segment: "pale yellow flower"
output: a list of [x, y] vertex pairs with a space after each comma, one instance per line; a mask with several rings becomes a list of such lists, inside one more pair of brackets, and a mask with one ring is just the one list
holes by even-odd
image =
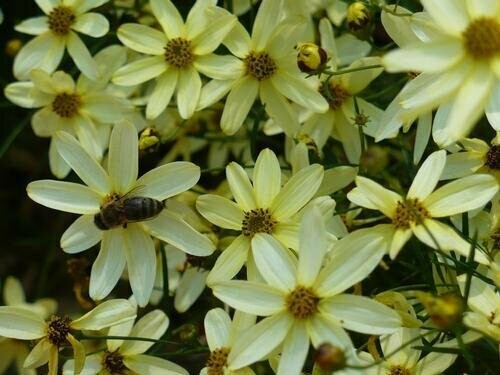
[[76, 32], [96, 38], [104, 36], [109, 31], [109, 23], [105, 17], [97, 13], [87, 11], [105, 3], [110, 0], [34, 0], [46, 15], [25, 20], [14, 27], [17, 31], [37, 36], [22, 48], [16, 56], [13, 68], [15, 77], [21, 80], [28, 79], [32, 69], [40, 69], [50, 73], [54, 72], [59, 65], [66, 49], [74, 62], [81, 72], [91, 79], [96, 80], [100, 78], [96, 62], [92, 58], [89, 51]]

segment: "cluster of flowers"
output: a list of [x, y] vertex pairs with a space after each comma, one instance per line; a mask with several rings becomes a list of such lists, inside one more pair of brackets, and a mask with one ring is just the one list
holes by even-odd
[[[466, 138], [484, 114], [494, 131], [500, 130], [500, 0], [421, 0], [423, 11], [414, 13], [383, 1], [297, 1], [291, 0], [227, 1], [227, 9], [217, 5], [217, 0], [197, 0], [184, 19], [172, 1], [34, 0], [46, 15], [19, 22], [16, 31], [36, 36], [19, 50], [13, 65], [16, 82], [5, 87], [5, 97], [23, 108], [38, 108], [31, 120], [35, 135], [50, 138], [49, 158], [52, 174], [63, 180], [73, 170], [82, 183], [53, 180], [34, 181], [26, 187], [30, 199], [50, 208], [80, 215], [61, 236], [60, 246], [67, 254], [76, 254], [99, 245], [88, 280], [88, 312], [78, 319], [56, 314], [52, 299], [29, 304], [17, 279], [7, 278], [0, 315], [1, 373], [15, 359], [24, 374], [48, 363], [50, 374], [57, 374], [60, 351], [72, 346], [74, 355], [64, 363], [63, 374], [188, 374], [186, 370], [149, 349], [156, 342], [161, 343], [170, 321], [165, 313], [151, 307], [175, 294], [173, 305], [179, 313], [187, 312], [208, 285], [221, 307], [203, 311], [208, 358], [201, 374], [254, 374], [255, 364], [262, 361], [279, 375], [318, 374], [442, 374], [476, 340], [500, 341], [500, 254], [498, 240], [500, 146], [496, 136], [490, 145], [481, 139]], [[418, 127], [408, 170], [421, 163], [409, 184], [372, 175], [363, 161], [374, 142], [398, 142], [416, 121]], [[428, 287], [385, 290], [363, 295], [362, 283], [378, 268], [397, 267], [401, 252], [423, 260], [423, 266], [432, 268]], [[390, 73], [408, 72], [385, 111], [377, 107], [364, 92], [373, 81]], [[116, 34], [120, 42], [91, 53], [78, 34], [110, 41], [108, 18], [91, 10], [96, 7], [137, 20], [119, 25]], [[385, 53], [373, 49], [374, 14], [380, 15], [382, 29], [399, 47]], [[202, 172], [210, 176], [225, 169], [225, 180], [211, 192], [197, 185]], [[121, 279], [129, 281], [133, 296], [128, 299], [108, 299]], [[267, 148], [257, 151], [258, 139], [283, 141], [284, 156]], [[58, 69], [66, 52], [81, 73], [75, 83], [73, 75]], [[189, 160], [202, 149], [205, 171]], [[236, 16], [253, 17], [250, 34]], [[37, 340], [31, 351], [21, 340]], [[140, 177], [145, 159], [153, 163]], [[392, 191], [367, 176], [391, 184]], [[311, 346], [316, 349], [314, 360], [307, 356]], [[331, 162], [332, 148], [339, 157]]]

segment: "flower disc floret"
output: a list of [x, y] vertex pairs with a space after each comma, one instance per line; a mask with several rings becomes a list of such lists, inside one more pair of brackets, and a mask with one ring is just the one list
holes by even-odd
[[402, 366], [396, 365], [398, 366], [391, 366], [388, 372], [387, 371], [387, 375], [409, 375], [411, 374], [409, 370]]
[[494, 169], [500, 169], [500, 146], [497, 145], [493, 145], [489, 150], [486, 156], [486, 164], [489, 168]]
[[252, 236], [257, 233], [266, 233], [271, 234], [276, 223], [276, 222], [272, 217], [268, 209], [257, 208], [244, 213], [244, 218], [242, 222], [242, 233], [246, 236]]
[[227, 363], [227, 358], [229, 354], [230, 350], [229, 348], [221, 347], [211, 351], [206, 363], [207, 371], [208, 375], [224, 375], [224, 368]]
[[411, 223], [421, 223], [426, 218], [431, 218], [429, 213], [424, 206], [420, 203], [418, 199], [414, 198], [415, 199], [407, 199], [404, 201], [399, 201], [397, 204], [396, 211], [393, 217], [393, 223], [396, 228], [409, 228]]
[[70, 32], [72, 24], [73, 24], [76, 18], [71, 8], [64, 6], [60, 6], [53, 9], [48, 16], [48, 23], [49, 29], [57, 35], [62, 36], [66, 35]]
[[342, 85], [338, 83], [331, 81], [329, 83], [325, 83], [321, 89], [321, 93], [327, 101], [329, 105], [332, 110], [336, 110], [340, 108], [345, 101], [350, 97], [350, 94], [346, 88]]
[[245, 66], [246, 64], [247, 73], [255, 78], [259, 81], [262, 81], [268, 79], [274, 75], [277, 69], [277, 65], [274, 60], [270, 57], [268, 53], [264, 52], [255, 52], [253, 51], [248, 54], [244, 60]]
[[305, 319], [309, 317], [317, 312], [317, 306], [319, 299], [315, 292], [310, 288], [302, 286], [297, 286], [286, 298], [286, 306], [288, 310], [295, 318], [300, 319]]
[[117, 350], [112, 352], [106, 351], [103, 356], [102, 363], [103, 367], [107, 370], [112, 374], [126, 374], [127, 368], [123, 362], [123, 356]]
[[67, 338], [70, 331], [70, 325], [71, 321], [68, 317], [64, 317], [52, 316], [48, 323], [47, 334], [47, 338], [54, 346], [60, 347], [68, 343]]
[[183, 68], [187, 67], [192, 64], [193, 59], [193, 55], [191, 49], [191, 43], [189, 40], [180, 37], [169, 40], [165, 48], [165, 54], [164, 52], [165, 59], [169, 64], [174, 66], [177, 68]]
[[476, 59], [488, 59], [500, 52], [500, 24], [496, 19], [488, 17], [480, 17], [469, 24], [469, 25], [463, 33], [463, 39], [465, 48], [469, 55]]
[[57, 95], [54, 99], [52, 103], [52, 110], [61, 117], [66, 118], [72, 118], [77, 114], [82, 103], [80, 95], [75, 93], [64, 93]]

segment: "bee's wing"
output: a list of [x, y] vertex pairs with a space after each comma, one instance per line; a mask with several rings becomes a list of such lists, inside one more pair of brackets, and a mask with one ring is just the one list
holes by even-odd
[[135, 193], [145, 186], [146, 185], [136, 185], [122, 196], [120, 197], [120, 201], [130, 197]]

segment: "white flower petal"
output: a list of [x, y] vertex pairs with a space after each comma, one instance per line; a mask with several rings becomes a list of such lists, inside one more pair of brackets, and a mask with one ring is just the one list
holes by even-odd
[[233, 56], [227, 55], [221, 56], [213, 54], [199, 56], [193, 62], [193, 66], [201, 73], [211, 78], [219, 80], [237, 79], [245, 73], [245, 66], [242, 61]]
[[323, 113], [327, 111], [329, 107], [327, 102], [323, 96], [315, 89], [309, 85], [305, 79], [298, 75], [293, 75], [283, 71], [271, 76], [270, 81], [275, 88], [283, 95], [298, 104], [315, 112]]
[[224, 132], [229, 135], [233, 135], [239, 129], [246, 118], [257, 96], [260, 82], [250, 76], [245, 76], [236, 82], [233, 86], [226, 100], [220, 124], [221, 127]]
[[330, 244], [327, 240], [325, 224], [324, 220], [318, 207], [314, 206], [307, 208], [301, 220], [299, 239], [299, 247], [300, 247], [298, 264], [297, 283], [300, 285], [309, 286], [313, 284], [317, 277], [320, 269], [322, 265], [324, 256]]
[[265, 105], [265, 109], [270, 118], [280, 128], [290, 137], [294, 137], [299, 129], [299, 124], [297, 114], [288, 101], [270, 82], [266, 81], [260, 83], [260, 96], [261, 102]]
[[156, 265], [156, 256], [154, 243], [149, 234], [145, 233], [139, 224], [129, 224], [123, 232], [125, 247], [124, 247], [127, 264], [128, 275], [132, 291], [135, 299], [141, 308], [148, 304], [154, 285]]
[[407, 198], [418, 198], [421, 202], [428, 197], [437, 185], [446, 162], [446, 150], [441, 150], [433, 153], [426, 159], [418, 171], [407, 193]]
[[[53, 355], [54, 351], [57, 355], [57, 348], [46, 338], [44, 338], [38, 342], [25, 359], [22, 365], [23, 369], [33, 369], [44, 365], [48, 362]], [[50, 362], [49, 365], [50, 368]]]
[[86, 184], [91, 188], [104, 195], [110, 192], [111, 184], [108, 175], [104, 170], [82, 147], [74, 137], [64, 132], [58, 132], [55, 137], [54, 140], [57, 150], [63, 158]]
[[498, 191], [499, 187], [497, 181], [493, 176], [485, 174], [476, 174], [456, 180], [445, 185], [434, 192], [425, 200], [424, 204], [432, 217], [441, 217], [448, 216], [476, 209], [482, 206], [491, 200]]
[[331, 296], [342, 292], [351, 286], [367, 277], [379, 263], [388, 248], [387, 228], [379, 226], [358, 230], [353, 232], [336, 243], [331, 252], [331, 258], [329, 262], [321, 271], [314, 285], [314, 288], [320, 296]]
[[117, 33], [117, 36], [124, 45], [134, 50], [145, 54], [162, 56], [165, 52], [164, 48], [167, 44], [167, 39], [163, 33], [150, 27], [144, 25], [133, 23], [128, 23], [120, 26]]
[[169, 39], [171, 39], [182, 36], [184, 31], [184, 24], [182, 18], [177, 9], [170, 0], [151, 0], [150, 3], [151, 8], [154, 15], [158, 20], [165, 33]]
[[94, 300], [99, 301], [105, 298], [115, 286], [122, 275], [125, 267], [126, 260], [124, 250], [125, 245], [122, 232], [123, 228], [118, 228], [105, 231], [102, 234], [101, 246], [98, 254], [92, 266], [89, 287], [89, 295]]
[[289, 291], [293, 289], [296, 283], [296, 266], [285, 248], [271, 235], [264, 233], [259, 233], [254, 236], [252, 240], [252, 252], [259, 271], [269, 285], [285, 291]]
[[395, 229], [390, 245], [389, 254], [391, 259], [395, 259], [401, 250], [404, 245], [409, 241], [413, 234], [412, 230], [410, 228], [404, 229]]
[[248, 33], [245, 28], [241, 23], [237, 22], [231, 31], [226, 37], [223, 41], [223, 43], [229, 50], [233, 55], [243, 60], [249, 52], [251, 48], [251, 39]]
[[147, 57], [133, 62], [117, 70], [112, 79], [114, 84], [125, 86], [133, 86], [147, 81], [160, 75], [166, 71], [168, 66], [165, 61], [163, 56], [155, 56], [151, 57]]
[[155, 88], [149, 98], [146, 109], [146, 119], [155, 119], [163, 112], [170, 102], [175, 89], [178, 84], [179, 72], [177, 69], [168, 69], [162, 74], [157, 79]]
[[[200, 95], [200, 99], [198, 104], [197, 111], [208, 107], [212, 105], [221, 99], [229, 92], [233, 85], [235, 81], [233, 79], [223, 80], [216, 80], [214, 79], [209, 82], [203, 86]], [[199, 71], [203, 73], [202, 69]]]
[[206, 11], [205, 18], [206, 16], [208, 25], [204, 28], [203, 32], [195, 36], [192, 40], [193, 48], [192, 52], [196, 55], [205, 55], [214, 51], [221, 43], [225, 37], [233, 28], [237, 21], [236, 17], [224, 9], [217, 7], [209, 7]]
[[371, 208], [374, 206], [385, 215], [391, 218], [396, 210], [397, 202], [404, 200], [399, 194], [385, 188], [379, 184], [367, 178], [360, 176], [356, 177], [356, 189], [362, 196], [364, 194], [363, 201], [357, 202], [356, 195], [349, 192], [347, 196], [349, 200], [356, 204], [363, 205], [365, 199], [371, 202], [367, 208]]
[[229, 280], [233, 278], [240, 270], [247, 260], [248, 256], [248, 251], [250, 248], [250, 239], [244, 235], [240, 235], [219, 255], [207, 278], [207, 285], [211, 285], [217, 282]]
[[458, 36], [467, 26], [469, 22], [467, 15], [466, 8], [464, 0], [442, 0], [438, 1], [430, 0], [422, 0], [421, 2], [424, 6], [425, 9], [440, 27], [443, 30], [453, 35]]
[[102, 234], [101, 232], [94, 223], [94, 215], [82, 215], [66, 229], [61, 238], [60, 243], [61, 248], [67, 253], [72, 254], [78, 253], [87, 249], [97, 244], [101, 240]]
[[47, 207], [62, 211], [80, 214], [94, 214], [98, 212], [101, 200], [101, 198], [97, 193], [86, 186], [74, 183], [60, 181], [46, 180], [40, 180], [28, 184], [27, 189], [28, 196], [34, 201]]
[[253, 172], [253, 182], [257, 204], [261, 207], [269, 207], [274, 198], [279, 192], [281, 188], [281, 169], [276, 155], [270, 149], [266, 148], [260, 152], [255, 164]]
[[302, 169], [290, 178], [272, 202], [271, 212], [274, 219], [280, 221], [293, 215], [307, 203], [315, 194], [321, 184], [323, 177], [323, 167], [317, 164], [314, 164]]
[[315, 348], [318, 348], [322, 344], [329, 343], [342, 349], [345, 351], [353, 349], [353, 345], [345, 330], [341, 327], [337, 320], [329, 314], [322, 313], [318, 314], [315, 314], [312, 318], [307, 321], [307, 331]]
[[450, 39], [431, 42], [413, 44], [390, 52], [383, 56], [382, 61], [388, 72], [394, 72], [411, 71], [432, 73], [435, 72], [440, 72], [450, 68], [464, 58], [464, 51], [461, 41], [454, 39]]
[[14, 60], [13, 67], [14, 76], [20, 80], [24, 80], [29, 79], [30, 72], [34, 69], [40, 69], [50, 73], [54, 71], [60, 63], [63, 57], [65, 49], [65, 44], [64, 39], [56, 37], [49, 31], [38, 36], [31, 40], [19, 51]]
[[[482, 314], [487, 317], [489, 317], [493, 315], [497, 309], [499, 298], [493, 287], [480, 279], [476, 277], [472, 277], [470, 285], [469, 294], [467, 301], [467, 305], [474, 311]], [[457, 277], [458, 284], [463, 295], [465, 292], [465, 288], [467, 277], [466, 273]]]
[[76, 18], [76, 22], [72, 24], [71, 28], [76, 31], [96, 38], [104, 36], [109, 30], [109, 23], [107, 19], [103, 15], [96, 13], [89, 12], [91, 13], [82, 14]]
[[319, 309], [326, 311], [340, 321], [341, 325], [345, 328], [357, 332], [378, 335], [392, 333], [403, 324], [401, 319], [395, 311], [384, 305], [369, 298], [355, 295], [342, 294], [324, 299], [320, 302]]
[[93, 80], [97, 80], [99, 77], [99, 73], [96, 62], [93, 59], [89, 51], [78, 35], [75, 33], [70, 31], [66, 38], [66, 43], [68, 52], [76, 66], [78, 67], [80, 71], [88, 77]]
[[[95, 375], [99, 373], [102, 369], [102, 355], [96, 354], [85, 357], [85, 365], [79, 375]], [[74, 360], [71, 359], [65, 362], [62, 371], [62, 375], [74, 375]]]
[[[341, 81], [350, 94], [357, 94], [363, 90], [376, 78], [383, 72], [383, 67], [375, 68], [362, 70], [349, 73], [341, 75]], [[375, 56], [376, 57], [368, 57], [362, 58], [352, 63], [347, 69], [353, 69], [365, 67], [373, 65], [380, 65], [381, 61], [380, 58]]]
[[49, 14], [53, 9], [59, 5], [59, 0], [35, 0], [35, 2], [45, 14]]
[[192, 66], [179, 70], [179, 75], [177, 85], [177, 105], [180, 116], [184, 119], [189, 119], [194, 113], [198, 103], [201, 91], [201, 79], [196, 69]]
[[19, 32], [32, 35], [38, 35], [43, 33], [48, 30], [48, 16], [40, 16], [38, 17], [34, 17], [23, 21], [15, 26], [14, 29]]
[[49, 165], [51, 173], [58, 178], [61, 179], [65, 178], [71, 170], [71, 168], [65, 161], [57, 150], [54, 139], [53, 137], [50, 142], [49, 149]]
[[235, 202], [231, 201], [224, 197], [211, 194], [206, 194], [199, 197], [196, 202], [196, 207], [202, 216], [212, 223], [222, 228], [237, 230], [241, 230], [243, 218], [243, 213], [239, 206]]
[[238, 337], [228, 357], [228, 362], [230, 370], [240, 369], [264, 358], [280, 344], [282, 343], [289, 331], [294, 321], [289, 313], [285, 312], [265, 319], [246, 331]]
[[[160, 339], [167, 330], [169, 323], [169, 319], [163, 311], [157, 309], [150, 312], [137, 321], [130, 332], [129, 336], [134, 337], [145, 337], [153, 339]], [[145, 353], [155, 342], [128, 340], [125, 340], [119, 351], [125, 356], [132, 356]]]
[[[402, 327], [392, 334], [383, 336], [380, 339], [380, 343], [384, 355], [389, 355], [392, 353], [390, 361], [395, 364], [405, 364], [405, 368], [414, 368], [418, 361], [421, 351], [414, 349], [409, 346], [401, 347], [406, 343], [416, 339], [419, 334], [419, 329], [415, 328], [408, 328]], [[413, 341], [417, 345], [421, 342], [419, 341]]]
[[[276, 314], [285, 309], [285, 295], [281, 290], [269, 285], [249, 281], [237, 280], [226, 281], [218, 282], [212, 285], [213, 294], [219, 299], [225, 303], [236, 309], [253, 315], [266, 316]], [[258, 300], [258, 304], [254, 303]]]
[[[493, 87], [490, 100], [485, 110], [487, 118], [494, 130], [500, 131], [500, 83], [497, 82]], [[499, 65], [500, 67], [500, 59], [498, 59]], [[499, 76], [499, 74], [496, 75]]]
[[136, 315], [136, 308], [128, 300], [122, 299], [111, 299], [101, 303], [81, 317], [71, 322], [71, 328], [79, 330], [99, 330], [131, 320], [135, 319]]
[[202, 269], [190, 267], [184, 272], [180, 281], [176, 289], [174, 300], [174, 308], [181, 313], [185, 312], [189, 309], [202, 293], [205, 289], [208, 271]]
[[189, 254], [197, 256], [207, 256], [213, 253], [215, 249], [215, 245], [211, 242], [209, 238], [203, 235], [197, 231], [186, 222], [175, 215], [169, 213], [168, 209], [162, 211], [155, 219], [147, 221], [141, 223], [151, 235], [171, 244]]
[[240, 207], [245, 211], [250, 211], [258, 206], [257, 205], [254, 190], [247, 174], [243, 168], [238, 164], [232, 161], [226, 168], [226, 176], [229, 186], [234, 198]]
[[23, 340], [32, 340], [40, 338], [46, 335], [46, 330], [47, 326], [43, 318], [33, 312], [22, 307], [6, 306], [0, 306], [0, 335], [6, 337]]
[[135, 184], [137, 187], [136, 193], [145, 196], [160, 200], [164, 200], [188, 190], [198, 182], [200, 175], [200, 168], [196, 165], [192, 163], [179, 161], [170, 163], [157, 167], [140, 177]]
[[[110, 0], [84, 0], [86, 1], [71, 0], [74, 4], [74, 8], [75, 14], [79, 15], [86, 12], [91, 9], [96, 8], [105, 3], [109, 1]], [[65, 3], [68, 3], [68, 0], [65, 0]]]
[[[428, 246], [432, 248], [447, 252], [448, 251], [453, 250], [466, 257], [469, 256], [472, 245], [464, 239], [458, 234], [451, 227], [436, 220], [426, 219], [422, 224], [413, 226], [412, 229], [417, 238]], [[474, 260], [483, 264], [488, 264], [489, 262], [488, 258], [480, 251], [476, 249]]]
[[294, 323], [284, 341], [278, 369], [276, 375], [300, 375], [309, 349], [309, 338], [305, 322], [299, 320]]
[[154, 374], [177, 375], [190, 375], [187, 371], [180, 366], [176, 364], [165, 359], [148, 355], [141, 355], [143, 354], [124, 358], [124, 365], [135, 373], [140, 374]]
[[259, 8], [252, 27], [252, 40], [253, 48], [258, 51], [264, 49], [275, 27], [278, 23], [280, 19], [280, 15], [281, 1], [263, 1]]
[[125, 194], [130, 189], [137, 179], [138, 169], [138, 139], [136, 127], [130, 121], [122, 121], [114, 126], [111, 134], [109, 150], [108, 165], [108, 172], [113, 185], [114, 191], [119, 194]]
[[212, 351], [218, 348], [227, 347], [229, 346], [229, 332], [231, 325], [231, 320], [227, 313], [223, 309], [219, 308], [214, 308], [207, 312], [204, 319], [204, 323], [205, 333], [207, 341], [209, 347]]
[[416, 166], [420, 162], [429, 141], [430, 136], [432, 127], [432, 112], [426, 112], [419, 116], [415, 138], [415, 141], [413, 157], [413, 162]]

